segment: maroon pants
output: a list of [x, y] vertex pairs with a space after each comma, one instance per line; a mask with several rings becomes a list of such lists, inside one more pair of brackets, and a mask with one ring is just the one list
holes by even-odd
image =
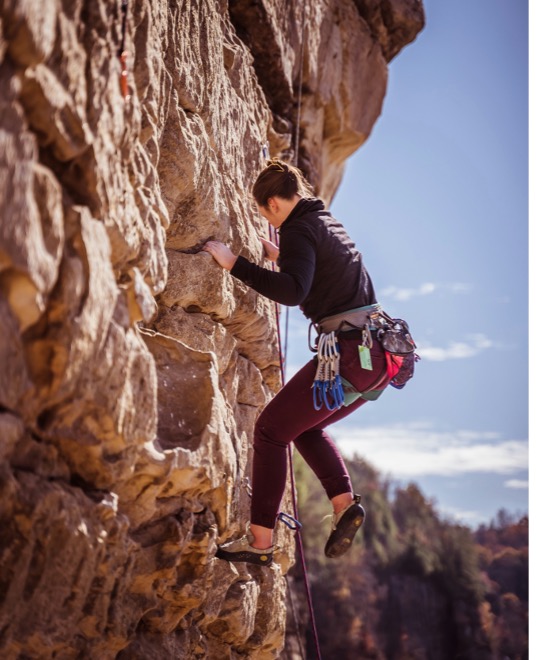
[[[266, 407], [258, 419], [255, 428], [253, 466], [253, 490], [251, 512], [251, 523], [273, 529], [285, 489], [287, 473], [287, 447], [292, 442], [319, 479], [330, 499], [340, 494], [353, 491], [350, 478], [342, 457], [332, 439], [324, 430], [327, 426], [347, 416], [366, 402], [362, 397], [346, 407], [331, 412], [324, 406], [318, 411], [314, 409], [312, 386], [316, 370], [316, 360], [311, 360], [286, 384]], [[373, 371], [361, 368], [358, 351], [359, 339], [343, 339], [341, 334], [339, 341], [341, 353], [340, 372], [358, 391], [363, 392], [370, 388], [381, 389], [388, 385], [385, 356], [382, 348], [375, 338], [371, 350]]]

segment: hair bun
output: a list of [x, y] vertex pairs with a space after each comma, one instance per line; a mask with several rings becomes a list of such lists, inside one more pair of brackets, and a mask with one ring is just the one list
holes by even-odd
[[272, 158], [266, 162], [266, 168], [273, 168], [277, 171], [285, 172], [287, 173], [290, 171], [287, 163], [277, 158]]
[[296, 194], [300, 196], [305, 197], [312, 195], [313, 191], [304, 178], [300, 170], [288, 163], [277, 158], [267, 159], [265, 167], [258, 176], [253, 187], [253, 196], [257, 204], [262, 207], [266, 207], [270, 197], [278, 196], [287, 200], [293, 199]]

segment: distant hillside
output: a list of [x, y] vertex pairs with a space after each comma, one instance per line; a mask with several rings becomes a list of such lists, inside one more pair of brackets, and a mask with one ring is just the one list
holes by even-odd
[[[396, 489], [367, 463], [355, 457], [347, 463], [354, 483], [361, 493], [367, 513], [365, 524], [349, 554], [339, 561], [325, 559], [323, 549], [329, 530], [330, 519], [320, 522], [330, 509], [321, 487], [297, 455], [295, 465], [299, 490], [300, 514], [323, 660], [507, 660], [523, 660], [528, 657], [528, 518], [514, 520], [502, 511], [492, 523], [473, 532], [467, 527], [443, 520], [415, 484]], [[304, 599], [301, 569], [297, 563], [292, 572], [293, 597], [298, 599], [298, 625], [302, 631], [307, 627], [307, 659], [316, 657]], [[291, 634], [296, 627], [289, 607], [288, 640], [284, 658], [296, 658], [297, 639]]]

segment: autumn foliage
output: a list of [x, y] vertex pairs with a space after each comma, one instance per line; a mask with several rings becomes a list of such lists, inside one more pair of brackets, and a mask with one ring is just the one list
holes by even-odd
[[[427, 500], [415, 484], [395, 488], [367, 463], [355, 457], [347, 462], [354, 483], [358, 484], [367, 513], [365, 525], [359, 533], [350, 552], [341, 560], [329, 560], [322, 554], [330, 523], [329, 517], [321, 522], [331, 509], [320, 486], [298, 456], [295, 467], [299, 486], [300, 516], [323, 660], [500, 660], [525, 660], [528, 656], [528, 518], [514, 519], [502, 510], [493, 522], [475, 531], [440, 516], [431, 501]], [[306, 658], [316, 657], [303, 592], [303, 579], [299, 564], [294, 567], [290, 582], [298, 604], [295, 617], [289, 607], [289, 642], [284, 657], [290, 658], [291, 639], [297, 628], [307, 640]]]

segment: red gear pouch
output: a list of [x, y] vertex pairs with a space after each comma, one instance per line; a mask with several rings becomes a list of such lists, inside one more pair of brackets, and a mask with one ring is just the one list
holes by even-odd
[[386, 361], [387, 367], [387, 372], [390, 382], [397, 375], [404, 361], [404, 357], [400, 355], [396, 355], [385, 350]]

